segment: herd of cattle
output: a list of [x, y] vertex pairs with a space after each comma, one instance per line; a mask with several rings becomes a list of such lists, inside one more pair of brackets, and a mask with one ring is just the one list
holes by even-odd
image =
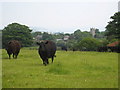
[[[51, 41], [46, 40], [44, 41], [39, 42], [35, 43], [40, 46], [39, 47], [38, 52], [42, 60], [44, 65], [46, 66], [48, 63], [49, 65], [49, 63], [48, 59], [51, 58], [53, 63], [54, 57], [57, 57], [55, 56], [56, 50], [56, 44], [55, 43]], [[6, 46], [6, 50], [9, 56], [9, 60], [10, 59], [12, 54], [13, 54], [13, 58], [17, 59], [17, 57], [20, 51], [21, 47], [21, 45], [19, 41], [15, 40], [12, 40], [8, 42]], [[105, 46], [107, 47], [99, 47], [97, 51], [102, 52], [107, 52], [108, 51], [120, 53], [120, 47], [115, 46], [117, 47], [109, 47]], [[67, 51], [67, 47], [63, 47], [60, 49]], [[73, 51], [75, 51], [74, 48]]]
[[[37, 43], [39, 42], [36, 43], [40, 46], [39, 47], [38, 52], [43, 61], [43, 63], [46, 67], [47, 64], [49, 64], [48, 58], [52, 58], [52, 63], [53, 61], [55, 56], [56, 50], [56, 46], [54, 42], [50, 41], [46, 41], [48, 40]], [[21, 45], [19, 41], [15, 40], [12, 40], [8, 42], [6, 46], [6, 49], [9, 56], [9, 60], [11, 58], [11, 54], [13, 54], [13, 58], [17, 59], [17, 57], [20, 51]]]
[[111, 52], [115, 52], [120, 53], [120, 47], [118, 46], [105, 46], [103, 47], [99, 47], [97, 51], [102, 52], [109, 52], [107, 51]]

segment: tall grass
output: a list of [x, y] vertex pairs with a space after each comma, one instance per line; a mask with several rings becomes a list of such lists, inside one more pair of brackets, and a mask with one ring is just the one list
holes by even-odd
[[23, 48], [20, 53], [18, 57], [18, 59], [11, 59], [9, 60], [5, 50], [1, 50], [3, 51], [2, 56], [2, 66], [3, 72], [2, 76], [3, 82], [3, 88], [50, 88], [117, 88], [118, 86], [118, 55], [117, 53], [113, 53], [105, 52], [107, 53], [97, 52], [83, 52], [75, 51], [77, 52], [67, 51], [69, 52], [61, 51], [57, 51], [56, 56], [57, 56], [54, 61], [55, 62], [51, 63], [51, 59], [49, 59], [50, 64], [47, 66], [45, 66], [43, 65], [38, 53], [37, 50], [27, 49], [25, 49]]
[[57, 75], [57, 74], [60, 75], [65, 74], [69, 74], [69, 71], [65, 69], [65, 67], [59, 62], [55, 64], [49, 67], [51, 68], [48, 69], [48, 73], [53, 73]]

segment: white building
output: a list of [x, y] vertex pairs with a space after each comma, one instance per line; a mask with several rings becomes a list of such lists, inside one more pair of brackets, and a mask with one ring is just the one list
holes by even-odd
[[69, 38], [69, 36], [67, 35], [65, 36], [64, 37], [64, 41], [67, 41]]
[[95, 37], [96, 33], [95, 34], [96, 29], [94, 28], [90, 28], [90, 33], [92, 34], [93, 38]]
[[56, 41], [61, 41], [63, 39], [56, 39]]
[[34, 38], [38, 41], [42, 39], [42, 35], [38, 35]]

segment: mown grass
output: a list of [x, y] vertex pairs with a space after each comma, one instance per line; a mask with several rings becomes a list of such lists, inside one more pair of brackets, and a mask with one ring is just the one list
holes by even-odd
[[5, 50], [3, 50], [2, 56], [2, 84], [3, 88], [117, 88], [118, 86], [118, 55], [117, 53], [113, 53], [105, 52], [107, 53], [95, 52], [82, 52], [78, 51], [74, 52], [70, 51], [67, 52], [63, 51], [57, 51], [56, 56], [57, 56], [54, 61], [54, 63], [51, 63], [51, 60], [49, 60], [50, 64], [48, 66], [44, 66], [42, 63], [42, 61], [39, 56], [37, 50], [21, 49], [21, 51], [18, 57], [18, 59], [11, 59], [9, 60]]

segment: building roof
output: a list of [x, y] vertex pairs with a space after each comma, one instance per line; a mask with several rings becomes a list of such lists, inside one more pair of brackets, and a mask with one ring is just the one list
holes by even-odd
[[111, 43], [106, 46], [112, 47], [113, 46], [117, 46], [120, 42], [120, 41], [116, 41], [116, 42]]
[[69, 38], [69, 36], [67, 34], [65, 37], [64, 35], [64, 40], [68, 40]]

